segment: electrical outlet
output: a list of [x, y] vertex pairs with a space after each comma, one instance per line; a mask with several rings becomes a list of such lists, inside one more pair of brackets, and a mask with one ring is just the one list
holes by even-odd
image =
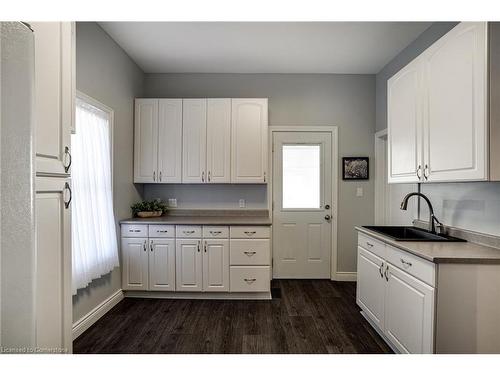
[[241, 208], [245, 208], [246, 206], [246, 204], [245, 199], [240, 199], [239, 202], [239, 207]]
[[168, 201], [168, 206], [171, 207], [175, 207], [173, 208], [177, 207], [177, 199], [175, 198], [169, 198]]
[[356, 192], [356, 196], [358, 197], [362, 197], [363, 195], [363, 188], [361, 187], [357, 187]]

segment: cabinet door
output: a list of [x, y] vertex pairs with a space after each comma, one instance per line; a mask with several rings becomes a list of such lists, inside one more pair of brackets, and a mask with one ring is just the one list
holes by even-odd
[[232, 99], [232, 116], [231, 135], [232, 139], [231, 160], [231, 183], [266, 183], [267, 159], [268, 105], [267, 99]]
[[38, 177], [35, 182], [36, 198], [35, 202], [36, 224], [36, 321], [36, 346], [40, 348], [65, 348], [71, 351], [72, 343], [71, 256], [71, 213], [70, 206], [66, 207], [65, 202], [69, 202], [69, 179]]
[[357, 303], [371, 320], [375, 324], [382, 330], [384, 326], [384, 312], [385, 280], [383, 276], [383, 259], [370, 252], [358, 247], [357, 276]]
[[134, 143], [134, 182], [139, 183], [152, 183], [157, 182], [157, 169], [158, 147], [158, 99], [135, 99], [135, 120]]
[[434, 288], [422, 282], [403, 271], [389, 265], [388, 276], [388, 280], [386, 284], [385, 307], [385, 333], [387, 337], [398, 350], [403, 353], [419, 353], [424, 354], [433, 352]]
[[123, 265], [122, 272], [122, 286], [124, 290], [148, 290], [148, 253], [147, 238], [122, 238], [121, 241], [122, 261]]
[[158, 171], [157, 182], [162, 183], [180, 183], [182, 180], [182, 99], [159, 99], [158, 139]]
[[486, 22], [464, 23], [458, 25], [425, 52], [426, 91], [425, 130], [425, 163], [428, 167], [426, 175], [430, 181], [484, 180], [488, 178], [487, 171], [487, 63]]
[[70, 137], [73, 126], [74, 100], [74, 85], [71, 81], [74, 61], [71, 59], [72, 41], [70, 24], [58, 22], [33, 22], [32, 26], [34, 30], [35, 60], [35, 116], [36, 172], [40, 175], [69, 175], [70, 171], [64, 167], [69, 167], [70, 155]]
[[150, 239], [149, 247], [149, 290], [156, 291], [175, 291], [175, 240], [171, 239]]
[[204, 183], [206, 179], [206, 119], [207, 99], [183, 99], [183, 133], [182, 182], [185, 183]]
[[229, 239], [211, 239], [209, 240], [204, 240], [203, 261], [203, 290], [206, 292], [225, 292], [229, 291]]
[[418, 59], [404, 68], [388, 81], [387, 95], [388, 147], [388, 183], [419, 182], [423, 175], [422, 154], [422, 105], [421, 101], [422, 93], [421, 87], [422, 71], [422, 63]]
[[202, 291], [202, 266], [201, 239], [180, 239], [176, 241], [176, 291]]
[[230, 175], [231, 129], [231, 99], [207, 99], [207, 183], [227, 183], [231, 182]]

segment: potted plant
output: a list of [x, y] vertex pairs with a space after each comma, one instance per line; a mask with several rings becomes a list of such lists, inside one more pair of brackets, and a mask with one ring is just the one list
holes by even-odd
[[167, 206], [164, 202], [159, 199], [155, 200], [149, 201], [144, 201], [136, 203], [131, 206], [132, 212], [134, 217], [143, 217], [141, 218], [150, 217], [158, 217], [163, 215], [167, 210]]

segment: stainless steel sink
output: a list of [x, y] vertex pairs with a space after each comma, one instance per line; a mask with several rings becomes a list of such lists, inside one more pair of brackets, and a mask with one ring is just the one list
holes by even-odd
[[408, 226], [364, 226], [362, 227], [384, 235], [393, 239], [397, 241], [419, 241], [442, 242], [466, 242], [465, 240], [454, 237], [449, 236], [442, 234], [434, 234], [426, 230], [414, 227]]

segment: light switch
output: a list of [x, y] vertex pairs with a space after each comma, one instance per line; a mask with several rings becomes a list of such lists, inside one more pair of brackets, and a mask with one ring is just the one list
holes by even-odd
[[245, 208], [246, 206], [246, 204], [245, 199], [240, 199], [239, 202], [239, 207], [241, 208]]
[[361, 187], [357, 187], [356, 192], [356, 196], [358, 197], [362, 197], [363, 195], [363, 188]]
[[177, 207], [177, 199], [175, 198], [169, 198], [168, 201], [168, 206], [171, 207]]

